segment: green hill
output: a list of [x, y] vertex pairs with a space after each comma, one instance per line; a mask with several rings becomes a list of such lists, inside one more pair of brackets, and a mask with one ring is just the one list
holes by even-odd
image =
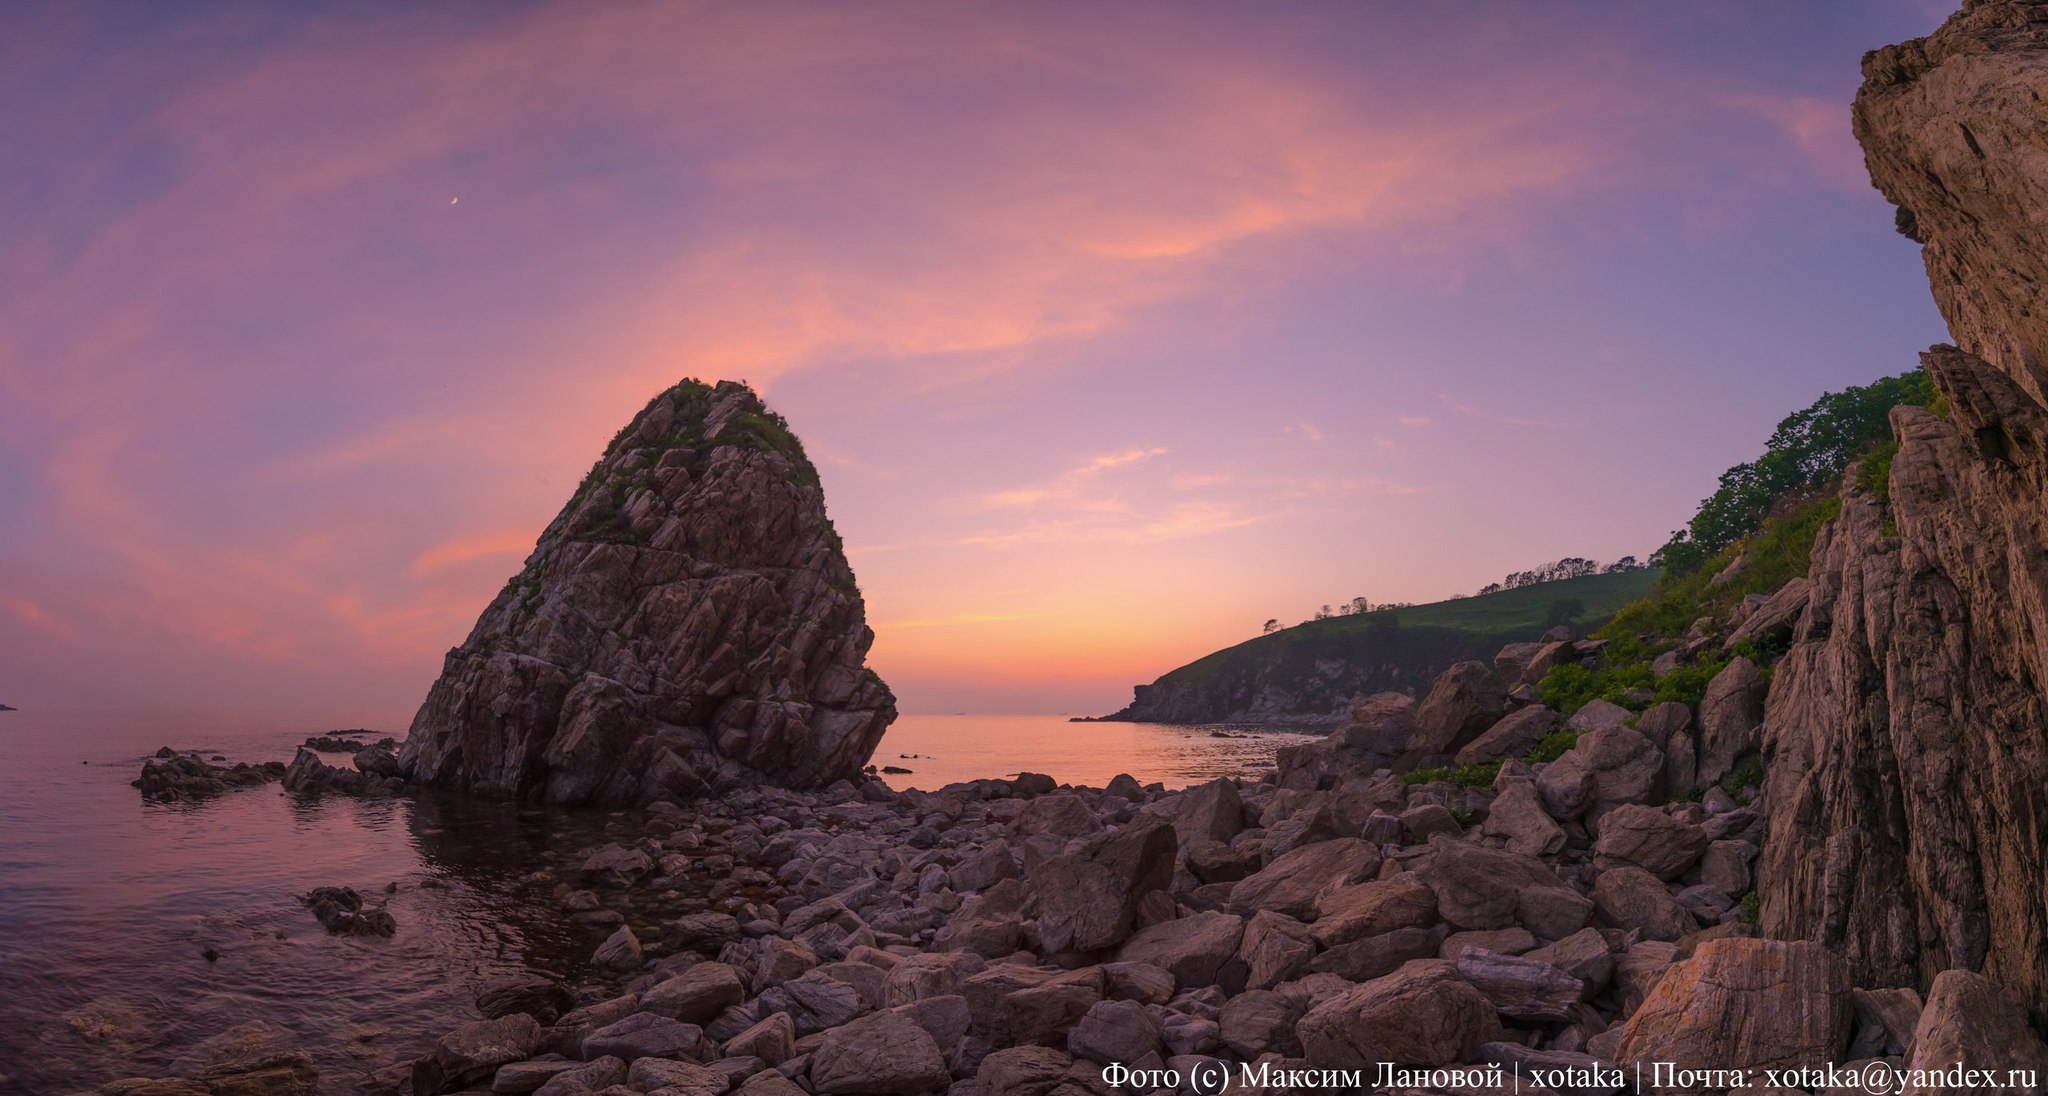
[[1167, 723], [1325, 723], [1341, 718], [1353, 697], [1378, 691], [1420, 691], [1454, 662], [1471, 658], [1489, 659], [1505, 643], [1534, 639], [1555, 622], [1552, 609], [1562, 600], [1575, 599], [1582, 609], [1572, 623], [1579, 628], [1597, 627], [1651, 590], [1658, 573], [1646, 569], [1547, 582], [1494, 593], [1427, 604], [1310, 621], [1242, 642], [1173, 670], [1151, 684], [1136, 686], [1134, 704], [1104, 719]]

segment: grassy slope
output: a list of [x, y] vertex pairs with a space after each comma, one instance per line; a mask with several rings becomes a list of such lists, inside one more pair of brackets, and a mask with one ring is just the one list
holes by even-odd
[[1560, 598], [1578, 597], [1587, 609], [1580, 626], [1597, 625], [1649, 592], [1656, 579], [1655, 571], [1643, 570], [1545, 583], [1496, 593], [1365, 614], [1310, 621], [1218, 651], [1170, 672], [1167, 677], [1216, 669], [1243, 656], [1275, 651], [1307, 640], [1326, 641], [1363, 637], [1392, 623], [1402, 630], [1433, 627], [1446, 628], [1492, 636], [1513, 632], [1542, 633], [1549, 607]]
[[1545, 583], [1497, 593], [1378, 612], [1306, 622], [1216, 652], [1162, 675], [1157, 684], [1168, 689], [1217, 687], [1240, 700], [1269, 684], [1291, 691], [1316, 677], [1319, 659], [1377, 666], [1386, 678], [1375, 687], [1413, 687], [1415, 677], [1425, 680], [1460, 658], [1489, 658], [1502, 643], [1536, 638], [1544, 629], [1550, 606], [1561, 598], [1577, 598], [1585, 605], [1579, 627], [1595, 627], [1649, 592], [1657, 573], [1646, 570]]

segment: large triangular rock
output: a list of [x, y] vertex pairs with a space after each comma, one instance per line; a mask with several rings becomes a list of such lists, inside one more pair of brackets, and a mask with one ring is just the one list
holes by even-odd
[[453, 649], [412, 724], [400, 766], [415, 781], [486, 794], [563, 803], [640, 804], [762, 782], [807, 789], [858, 776], [895, 712], [893, 695], [863, 661], [872, 640], [859, 591], [827, 514], [817, 474], [788, 426], [742, 384], [686, 381], [658, 396], [617, 436], [460, 647]]

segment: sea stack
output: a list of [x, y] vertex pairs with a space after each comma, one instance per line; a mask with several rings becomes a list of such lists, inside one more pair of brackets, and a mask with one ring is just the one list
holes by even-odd
[[475, 793], [554, 803], [619, 805], [675, 800], [761, 783], [803, 789], [858, 776], [896, 712], [893, 694], [863, 660], [873, 640], [858, 587], [826, 510], [818, 475], [784, 421], [743, 384], [685, 381], [655, 397], [617, 436], [444, 666], [412, 723], [399, 766], [415, 782]]

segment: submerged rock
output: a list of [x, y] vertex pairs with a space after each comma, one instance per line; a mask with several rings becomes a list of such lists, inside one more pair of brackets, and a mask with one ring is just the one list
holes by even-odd
[[373, 936], [392, 936], [396, 929], [396, 920], [384, 908], [366, 906], [362, 897], [350, 887], [320, 887], [305, 895], [301, 900], [329, 932], [344, 935]]
[[641, 804], [762, 782], [807, 789], [857, 779], [895, 711], [892, 693], [862, 661], [872, 641], [858, 588], [827, 514], [817, 474], [786, 425], [742, 384], [684, 382], [656, 397], [618, 436], [463, 642], [451, 652], [411, 727], [399, 764], [417, 782], [501, 796], [574, 804]]
[[205, 799], [237, 788], [255, 786], [284, 778], [287, 766], [276, 762], [254, 765], [239, 763], [229, 766], [213, 765], [193, 755], [181, 754], [167, 746], [145, 761], [140, 776], [130, 784], [139, 789], [144, 799], [155, 802], [187, 802]]

